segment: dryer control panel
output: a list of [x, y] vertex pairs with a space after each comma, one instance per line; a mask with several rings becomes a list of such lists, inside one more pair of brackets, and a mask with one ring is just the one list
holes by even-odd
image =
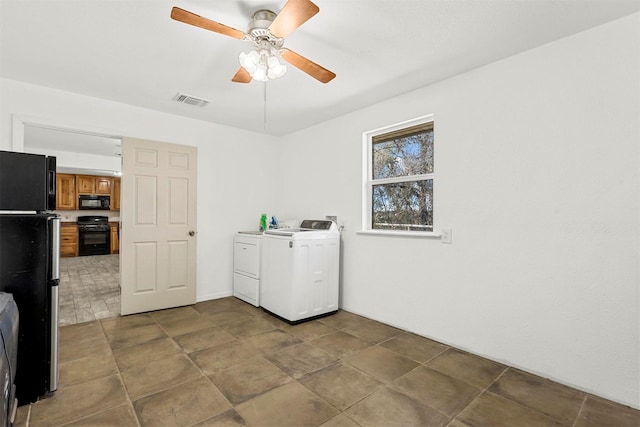
[[303, 220], [300, 226], [300, 230], [330, 230], [333, 224], [333, 221], [327, 220]]

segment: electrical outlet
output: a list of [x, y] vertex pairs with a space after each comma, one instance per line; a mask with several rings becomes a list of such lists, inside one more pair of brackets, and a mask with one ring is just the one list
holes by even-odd
[[441, 239], [442, 243], [447, 244], [451, 244], [452, 242], [452, 229], [450, 228], [442, 228], [441, 231]]

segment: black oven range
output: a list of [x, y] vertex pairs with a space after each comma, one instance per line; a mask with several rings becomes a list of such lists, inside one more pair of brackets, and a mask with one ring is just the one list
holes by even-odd
[[107, 216], [78, 216], [79, 247], [78, 250], [79, 256], [98, 255], [105, 255], [110, 254], [110, 228]]

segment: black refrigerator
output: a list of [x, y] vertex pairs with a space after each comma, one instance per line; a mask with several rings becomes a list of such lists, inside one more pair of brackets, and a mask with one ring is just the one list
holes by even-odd
[[17, 365], [15, 380], [16, 394], [19, 406], [33, 402], [57, 389], [58, 379], [58, 340], [60, 217], [52, 212], [55, 208], [55, 177], [56, 163], [55, 158], [40, 155], [0, 151], [0, 291], [12, 294], [18, 308], [19, 319]]

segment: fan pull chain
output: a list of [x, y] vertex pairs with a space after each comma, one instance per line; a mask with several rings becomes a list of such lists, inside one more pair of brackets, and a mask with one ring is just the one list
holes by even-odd
[[266, 80], [263, 84], [263, 99], [264, 103], [263, 114], [263, 130], [266, 131], [267, 115], [267, 83]]

